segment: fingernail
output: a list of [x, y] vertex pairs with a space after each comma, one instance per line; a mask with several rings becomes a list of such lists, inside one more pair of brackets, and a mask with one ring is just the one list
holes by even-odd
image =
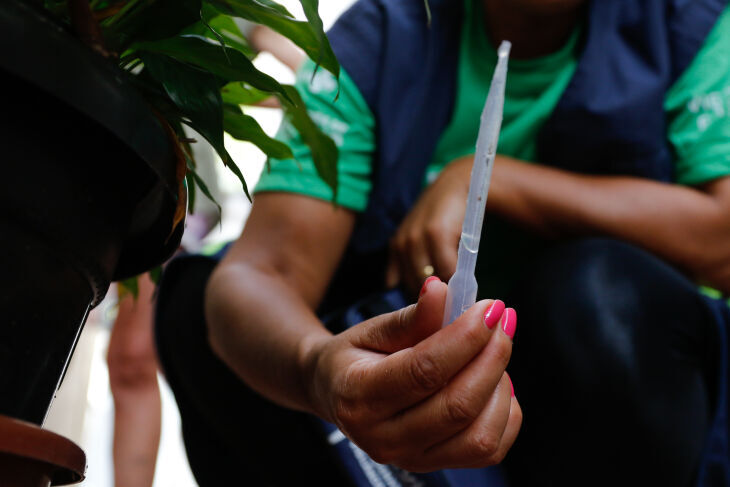
[[486, 326], [491, 330], [497, 324], [504, 311], [505, 307], [505, 303], [500, 300], [495, 300], [486, 308], [483, 320]]
[[433, 276], [429, 276], [425, 281], [421, 289], [419, 294], [419, 298], [425, 294], [429, 283], [435, 280], [440, 281], [439, 277]]
[[507, 375], [510, 384], [511, 390], [511, 396], [514, 397], [515, 397], [514, 388], [513, 384], [509, 375]]
[[502, 326], [504, 331], [510, 338], [514, 338], [516, 327], [517, 320], [516, 311], [512, 308], [507, 308], [502, 316]]

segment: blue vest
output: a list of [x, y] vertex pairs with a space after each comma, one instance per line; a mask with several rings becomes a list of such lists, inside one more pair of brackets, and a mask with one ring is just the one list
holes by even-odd
[[[668, 141], [663, 104], [666, 92], [693, 59], [727, 2], [723, 0], [593, 0], [588, 10], [587, 27], [576, 72], [553, 113], [538, 135], [538, 160], [542, 163], [582, 173], [631, 175], [664, 181], [673, 179], [673, 153]], [[358, 221], [351, 247], [357, 253], [368, 253], [382, 248], [421, 193], [424, 172], [433, 155], [437, 142], [451, 119], [457, 82], [456, 78], [462, 18], [462, 0], [430, 0], [433, 18], [429, 29], [422, 0], [359, 0], [331, 29], [329, 36], [338, 59], [357, 85], [376, 118], [378, 151], [375, 160], [372, 191], [368, 207]]]

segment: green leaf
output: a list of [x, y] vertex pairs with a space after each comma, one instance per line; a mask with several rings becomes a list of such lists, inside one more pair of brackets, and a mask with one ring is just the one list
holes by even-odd
[[234, 110], [226, 106], [223, 111], [224, 115], [224, 130], [236, 139], [250, 142], [257, 146], [266, 156], [277, 159], [291, 159], [294, 157], [290, 148], [285, 144], [268, 136], [253, 117]]
[[221, 91], [223, 102], [227, 104], [240, 105], [254, 105], [270, 97], [271, 94], [246, 85], [240, 82], [233, 82], [224, 86]]
[[136, 276], [117, 282], [120, 287], [120, 295], [127, 293], [131, 294], [136, 301], [139, 295], [139, 289], [138, 276]]
[[284, 85], [289, 97], [296, 101], [296, 106], [283, 99], [280, 99], [287, 118], [298, 132], [302, 139], [311, 151], [315, 168], [319, 176], [333, 190], [333, 200], [336, 201], [338, 172], [337, 171], [338, 149], [332, 139], [322, 132], [309, 116], [302, 100], [296, 89], [292, 86]]
[[248, 59], [253, 59], [256, 54], [232, 17], [222, 14], [208, 4], [204, 3], [200, 13], [200, 21], [192, 25], [180, 32], [180, 35], [193, 35], [205, 37], [215, 41], [220, 45], [224, 45], [242, 52]]
[[291, 18], [295, 17], [287, 10], [285, 6], [279, 4], [272, 0], [258, 0], [258, 2], [280, 12], [283, 15]]
[[136, 43], [135, 48], [141, 51], [164, 54], [180, 61], [194, 65], [227, 81], [243, 81], [258, 89], [287, 96], [282, 86], [274, 79], [258, 70], [247, 57], [235, 49], [221, 46], [214, 43], [203, 37], [190, 35], [170, 38], [155, 42]]
[[149, 52], [141, 52], [140, 56], [153, 78], [157, 79], [163, 86], [170, 98], [187, 118], [184, 122], [205, 138], [217, 152], [227, 167], [237, 176], [247, 197], [251, 200], [248, 188], [242, 173], [225, 148], [223, 136], [223, 107], [218, 78], [209, 73], [177, 61], [169, 57]]
[[201, 191], [210, 201], [214, 203], [218, 210], [219, 216], [222, 212], [221, 206], [212, 194], [204, 180], [200, 177], [191, 165], [188, 165], [188, 171], [186, 177], [191, 177], [191, 186], [197, 186]]
[[184, 64], [168, 57], [148, 52], [144, 52], [140, 55], [145, 67], [156, 80], [161, 83], [169, 97], [185, 116], [199, 127], [197, 131], [207, 139], [214, 147], [223, 145], [223, 125], [222, 100], [219, 89], [219, 83], [216, 77], [208, 73]]
[[[136, 2], [136, 6], [119, 17], [113, 16], [102, 24], [105, 41], [109, 49], [116, 52], [122, 52], [135, 42], [159, 40], [176, 35], [182, 30], [200, 20], [201, 0], [150, 0], [146, 1]], [[129, 0], [131, 4], [135, 0]]]
[[188, 171], [185, 176], [185, 183], [188, 190], [188, 210], [190, 214], [194, 214], [196, 198], [197, 195], [195, 182], [193, 178], [191, 173]]
[[290, 14], [286, 15], [270, 1], [265, 2], [261, 0], [207, 0], [218, 9], [224, 13], [246, 19], [267, 26], [288, 38], [302, 49], [313, 60], [339, 78], [340, 66], [323, 31], [319, 17], [316, 12], [317, 2], [312, 0], [300, 0], [308, 19], [316, 17], [314, 25], [309, 23], [293, 19]]
[[[324, 31], [323, 23], [318, 12], [318, 0], [299, 0], [308, 21], [318, 38], [320, 46], [317, 58], [311, 58], [316, 62], [315, 73], [325, 55], [331, 54], [332, 57], [335, 57]], [[339, 70], [337, 73], [332, 73], [339, 76]]]
[[159, 285], [160, 281], [162, 277], [163, 270], [162, 266], [157, 266], [149, 271], [149, 275], [150, 279], [156, 286]]

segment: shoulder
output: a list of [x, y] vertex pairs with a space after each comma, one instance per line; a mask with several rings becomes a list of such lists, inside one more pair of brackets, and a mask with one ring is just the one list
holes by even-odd
[[[393, 60], [392, 52], [409, 52], [413, 54], [424, 46], [426, 37], [434, 30], [429, 27], [424, 0], [359, 0], [339, 18], [328, 34], [334, 51], [340, 63], [353, 79], [365, 99], [372, 108], [377, 101], [382, 69]], [[429, 0], [429, 4], [434, 17], [441, 11], [452, 10], [450, 0]], [[398, 70], [407, 70], [409, 66], [401, 64]]]

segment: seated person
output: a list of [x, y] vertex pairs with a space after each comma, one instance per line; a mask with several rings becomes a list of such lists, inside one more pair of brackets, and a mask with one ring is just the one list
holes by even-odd
[[[208, 280], [215, 263], [200, 256], [169, 270], [163, 285], [157, 333], [161, 358], [180, 406], [190, 462], [202, 486], [248, 476], [254, 486], [316, 481], [323, 485], [348, 485], [306, 416], [311, 413], [332, 422], [375, 460], [419, 472], [455, 467], [478, 468], [502, 460], [510, 486], [575, 485], [730, 486], [727, 423], [727, 306], [700, 293], [696, 281], [730, 292], [730, 10], [722, 0], [585, 2], [581, 0], [488, 0], [430, 1], [432, 20], [428, 25], [422, 0], [360, 0], [335, 26], [329, 36], [343, 68], [339, 83], [321, 69], [312, 81], [313, 62], [301, 67], [298, 86], [314, 118], [339, 146], [337, 208], [299, 135], [285, 121], [279, 137], [293, 146], [297, 161], [276, 161], [261, 177], [248, 225]], [[520, 312], [520, 330], [514, 336], [516, 315], [499, 301], [480, 301], [452, 326], [439, 330], [445, 285], [437, 280], [426, 281], [416, 306], [374, 318], [334, 335], [316, 317], [397, 283], [415, 294], [429, 272], [446, 281], [453, 271], [479, 117], [496, 61], [495, 47], [503, 38], [512, 41], [503, 125], [488, 203], [478, 273], [481, 295], [502, 296]], [[520, 403], [512, 395], [504, 366], [516, 339], [510, 371]], [[509, 454], [521, 420], [521, 406], [525, 413], [523, 429]]]

